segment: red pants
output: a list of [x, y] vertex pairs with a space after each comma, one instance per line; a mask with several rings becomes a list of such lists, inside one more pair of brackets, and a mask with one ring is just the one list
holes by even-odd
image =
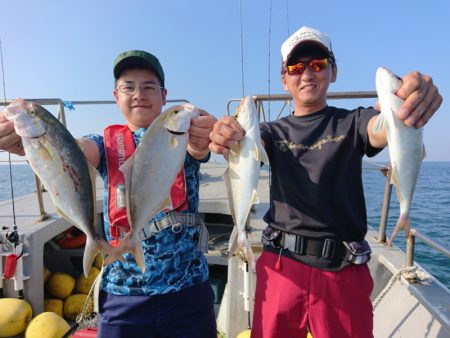
[[311, 267], [281, 255], [281, 271], [275, 270], [275, 265], [280, 256], [264, 251], [256, 265], [257, 281], [256, 285], [255, 304], [252, 332], [251, 338], [306, 338], [308, 326], [313, 338], [343, 338], [347, 337], [356, 338], [368, 338], [373, 337], [373, 311], [370, 297], [373, 287], [373, 282], [367, 265], [351, 265], [337, 272], [326, 271]]

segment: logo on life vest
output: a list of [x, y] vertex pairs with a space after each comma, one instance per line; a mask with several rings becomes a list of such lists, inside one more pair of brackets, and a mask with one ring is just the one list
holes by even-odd
[[124, 142], [124, 138], [122, 133], [118, 133], [117, 136], [117, 151], [118, 157], [119, 167], [126, 161], [125, 148]]

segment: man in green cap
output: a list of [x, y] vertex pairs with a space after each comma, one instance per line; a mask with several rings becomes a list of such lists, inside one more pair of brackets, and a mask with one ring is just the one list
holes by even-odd
[[[189, 141], [183, 168], [178, 173], [170, 193], [173, 210], [160, 212], [152, 220], [141, 236], [146, 271], [142, 273], [132, 254], [124, 254], [125, 262], [117, 261], [105, 267], [102, 277], [99, 301], [98, 337], [103, 338], [131, 337], [135, 338], [170, 337], [212, 338], [217, 336], [213, 303], [214, 295], [208, 279], [208, 265], [200, 247], [204, 226], [197, 215], [199, 202], [199, 172], [200, 164], [209, 160], [209, 136], [216, 119], [199, 108], [199, 116], [192, 119], [189, 131]], [[79, 140], [84, 153], [89, 161], [97, 170], [104, 180], [104, 230], [108, 241], [116, 246], [130, 228], [123, 205], [124, 179], [119, 167], [124, 160], [132, 155], [144, 132], [162, 111], [167, 95], [164, 72], [158, 58], [146, 51], [132, 50], [119, 54], [114, 63], [115, 90], [114, 97], [126, 120], [126, 125], [115, 125], [105, 128], [104, 135], [87, 135]], [[10, 123], [4, 119], [0, 111], [0, 148], [24, 156], [19, 137]]]
[[[208, 278], [207, 262], [198, 245], [202, 227], [191, 217], [192, 222], [188, 222], [176, 231], [170, 226], [141, 238], [145, 257], [145, 272], [142, 273], [131, 253], [124, 255], [125, 262], [117, 261], [104, 268], [99, 303], [100, 320], [98, 326], [100, 337], [174, 337], [211, 338], [216, 336], [215, 316], [213, 305], [213, 294]], [[104, 211], [104, 228], [108, 240], [113, 243], [119, 241], [129, 227], [127, 219], [112, 200], [118, 194], [117, 189], [124, 182], [118, 169], [121, 159], [116, 154], [123, 150], [132, 149], [126, 156], [131, 156], [145, 130], [162, 111], [167, 95], [164, 72], [158, 58], [146, 51], [132, 50], [119, 54], [114, 63], [115, 90], [114, 95], [118, 106], [126, 120], [126, 126], [111, 126], [105, 129], [104, 135], [89, 135], [82, 139], [84, 150], [90, 162], [95, 166], [105, 182]], [[170, 190], [174, 209], [169, 212], [198, 214], [199, 167], [201, 163], [209, 160], [209, 136], [216, 119], [200, 109], [200, 116], [191, 120], [190, 135], [184, 166]], [[167, 212], [161, 211], [152, 221], [167, 221]], [[124, 145], [116, 144], [117, 139], [124, 139]]]

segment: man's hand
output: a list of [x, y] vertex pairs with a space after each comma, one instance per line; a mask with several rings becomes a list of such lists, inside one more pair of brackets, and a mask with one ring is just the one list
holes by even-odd
[[[439, 93], [438, 88], [434, 85], [431, 77], [415, 71], [407, 74], [402, 79], [402, 84], [395, 95], [405, 100], [399, 111], [399, 118], [403, 120], [406, 125], [418, 128], [423, 127], [437, 110], [440, 106], [443, 100], [442, 96]], [[381, 108], [377, 102], [377, 109]]]
[[0, 149], [8, 152], [22, 156], [25, 155], [23, 147], [20, 136], [16, 134], [14, 127], [14, 123], [12, 121], [8, 121], [4, 116], [5, 112], [4, 110], [0, 112]]
[[212, 131], [209, 136], [212, 142], [209, 144], [209, 148], [212, 152], [223, 155], [225, 159], [228, 159], [229, 151], [230, 147], [231, 147], [238, 142], [245, 136], [245, 132], [238, 122], [233, 117], [229, 116], [225, 116], [215, 123]]
[[190, 155], [194, 158], [200, 160], [206, 157], [209, 152], [209, 145], [210, 141], [209, 136], [215, 123], [217, 119], [203, 110], [199, 108], [200, 116], [196, 117], [191, 120], [191, 125], [189, 131], [189, 141], [187, 149]]

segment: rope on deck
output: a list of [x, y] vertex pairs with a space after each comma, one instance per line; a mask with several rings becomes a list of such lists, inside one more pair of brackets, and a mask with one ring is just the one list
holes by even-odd
[[373, 311], [375, 309], [379, 303], [390, 290], [394, 284], [396, 280], [400, 278], [400, 276], [404, 277], [407, 280], [413, 280], [417, 278], [417, 266], [413, 266], [411, 267], [404, 267], [396, 272], [396, 273], [392, 275], [392, 276], [384, 288], [378, 295], [374, 300], [372, 303], [373, 307]]

